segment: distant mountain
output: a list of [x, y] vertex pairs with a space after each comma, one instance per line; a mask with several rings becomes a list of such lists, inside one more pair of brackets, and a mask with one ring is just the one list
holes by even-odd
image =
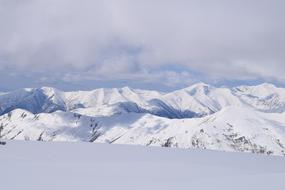
[[2, 138], [9, 139], [56, 141], [81, 141], [144, 145], [186, 148], [200, 148], [230, 151], [237, 151], [281, 155], [285, 155], [285, 89], [276, 87], [271, 84], [264, 84], [256, 86], [241, 86], [234, 88], [217, 88], [203, 83], [199, 83], [187, 88], [168, 93], [133, 89], [127, 87], [116, 89], [99, 89], [91, 91], [65, 92], [52, 88], [46, 87], [34, 89], [22, 89], [0, 94], [0, 123], [3, 127]]

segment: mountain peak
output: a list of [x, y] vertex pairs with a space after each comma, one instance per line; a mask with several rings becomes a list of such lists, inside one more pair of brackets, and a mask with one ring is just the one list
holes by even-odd
[[131, 92], [133, 91], [133, 89], [127, 86], [125, 86], [121, 88], [122, 91]]
[[199, 94], [205, 94], [209, 93], [209, 92], [212, 87], [209, 85], [205, 83], [201, 82], [199, 83], [197, 83], [190, 86], [186, 88], [182, 89], [183, 90], [184, 90], [191, 94], [192, 95], [194, 95], [198, 93]]
[[198, 82], [200, 83], [196, 83], [190, 86], [191, 87], [195, 88], [206, 87], [210, 87], [210, 85], [203, 82]]
[[271, 88], [269, 89], [277, 88], [274, 84], [268, 83], [263, 83], [256, 86], [258, 89], [258, 87], [265, 88], [269, 88], [267, 89]]
[[41, 90], [45, 92], [55, 92], [59, 91], [59, 90], [53, 87], [44, 86], [40, 88], [36, 88], [40, 90]]
[[268, 83], [264, 83], [254, 86], [241, 86], [234, 88], [237, 89], [239, 91], [244, 92], [248, 94], [256, 95], [261, 96], [268, 96], [266, 95], [274, 93], [278, 91], [278, 89], [275, 85]]

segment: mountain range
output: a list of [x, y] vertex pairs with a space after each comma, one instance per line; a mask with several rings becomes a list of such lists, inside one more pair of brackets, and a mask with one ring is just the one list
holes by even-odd
[[198, 148], [216, 150], [259, 153], [271, 155], [285, 155], [285, 89], [266, 83], [255, 86], [240, 86], [232, 88], [216, 87], [202, 83], [198, 83], [186, 88], [167, 93], [155, 91], [132, 89], [128, 87], [107, 89], [98, 89], [90, 91], [82, 91], [66, 92], [50, 87], [20, 89], [13, 91], [0, 93], [0, 124], [3, 128], [0, 138], [7, 139], [49, 141], [79, 141], [105, 143], [128, 144], [169, 147], [188, 148]]

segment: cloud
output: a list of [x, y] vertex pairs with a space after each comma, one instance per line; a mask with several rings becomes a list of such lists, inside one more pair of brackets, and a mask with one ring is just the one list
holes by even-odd
[[[146, 0], [135, 1], [131, 0], [99, 0], [95, 1], [87, 0], [78, 1], [74, 0], [29, 0], [25, 1], [15, 0], [0, 1], [0, 72], [11, 70], [15, 73], [30, 72], [47, 79], [46, 74], [52, 77], [61, 77], [66, 81], [81, 81], [94, 79], [102, 81], [107, 81], [112, 79], [150, 81], [174, 85], [189, 83], [196, 80], [251, 80], [260, 79], [276, 81], [285, 83], [284, 72], [285, 67], [285, 35], [284, 12], [285, 2], [281, 0], [266, 1], [262, 0], [244, 1], [246, 0], [234, 1], [218, 0], [212, 1], [160, 0], [156, 1]], [[183, 71], [171, 68], [179, 66]], [[199, 73], [200, 77], [196, 75], [190, 72]], [[160, 69], [166, 67], [170, 69]]]

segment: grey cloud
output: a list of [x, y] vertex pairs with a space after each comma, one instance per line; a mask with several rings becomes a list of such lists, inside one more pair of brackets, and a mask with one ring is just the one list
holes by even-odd
[[[216, 80], [231, 80], [235, 79], [250, 80], [259, 79], [285, 81], [283, 74], [285, 67], [284, 61], [285, 37], [284, 11], [285, 2], [281, 0], [264, 1], [266, 0], [239, 1], [217, 0], [212, 1], [160, 0], [156, 1], [144, 0], [103, 0], [92, 1], [88, 0], [77, 1], [73, 0], [28, 0], [24, 1], [16, 0], [0, 0], [0, 65], [3, 71], [6, 67], [25, 72], [51, 72], [69, 79], [84, 80], [86, 74], [89, 78], [102, 80], [139, 78], [146, 81], [152, 80], [159, 81], [162, 74], [170, 79], [165, 80], [167, 84], [174, 85], [178, 83], [193, 80], [194, 76], [188, 73], [191, 70], [202, 73], [204, 77], [212, 78]], [[159, 69], [166, 65], [179, 65], [186, 69], [184, 74], [181, 78], [181, 71], [170, 70], [165, 72]], [[67, 77], [72, 73], [75, 77]], [[190, 80], [185, 80], [188, 76]]]

